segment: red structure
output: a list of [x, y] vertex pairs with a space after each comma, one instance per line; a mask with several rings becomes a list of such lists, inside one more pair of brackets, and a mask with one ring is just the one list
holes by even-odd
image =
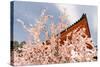
[[[61, 39], [60, 43], [63, 44], [64, 42], [62, 41], [66, 40], [66, 35], [77, 28], [85, 28], [86, 29], [85, 32], [89, 38], [90, 37], [91, 37], [90, 33], [87, 19], [86, 14], [83, 14], [81, 18], [75, 23], [71, 26], [60, 33], [60, 39]], [[70, 39], [73, 37], [71, 36], [67, 37]]]

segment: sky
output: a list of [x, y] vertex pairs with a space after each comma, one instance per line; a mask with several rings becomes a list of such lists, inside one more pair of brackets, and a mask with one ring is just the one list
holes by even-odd
[[[23, 41], [27, 41], [28, 39], [29, 34], [23, 27], [19, 22], [18, 24], [18, 19], [19, 19], [23, 22], [24, 22], [26, 26], [30, 26], [28, 25], [30, 24], [34, 25], [35, 24], [37, 19], [40, 17], [41, 13], [41, 12], [43, 9], [47, 9], [47, 11], [49, 15], [53, 15], [54, 17], [54, 22], [57, 23], [58, 23], [59, 19], [57, 18], [61, 15], [60, 14], [64, 12], [64, 8], [66, 10], [65, 13], [67, 16], [68, 14], [68, 22], [70, 22], [70, 26], [71, 25], [81, 18], [81, 17], [84, 12], [87, 16], [87, 18], [90, 30], [91, 36], [93, 40], [94, 43], [97, 44], [97, 31], [98, 33], [97, 28], [98, 28], [97, 26], [98, 22], [97, 19], [98, 21], [97, 17], [98, 19], [97, 12], [97, 6], [83, 5], [66, 4], [56, 3], [58, 4], [54, 3], [45, 3], [41, 2], [43, 3], [35, 2], [30, 2], [18, 1], [14, 1], [14, 5], [13, 6], [14, 8], [13, 13], [14, 11], [13, 17], [14, 33], [14, 40], [16, 40], [20, 42]], [[45, 37], [43, 36], [40, 38], [42, 39]], [[48, 22], [49, 24], [49, 21]]]

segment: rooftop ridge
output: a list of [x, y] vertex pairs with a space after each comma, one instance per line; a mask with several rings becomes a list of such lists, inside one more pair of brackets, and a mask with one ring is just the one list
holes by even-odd
[[[83, 14], [79, 20], [78, 20], [70, 26], [67, 28], [68, 29], [69, 29], [73, 26], [78, 23], [83, 19], [86, 18], [87, 20], [86, 15], [84, 12]], [[59, 33], [64, 33], [62, 32], [66, 31], [66, 29], [65, 30], [64, 30], [61, 32]]]
[[78, 23], [83, 19], [86, 18], [86, 14], [83, 13], [83, 14], [79, 20], [78, 20], [73, 24], [69, 27], [68, 28], [68, 29], [72, 27], [74, 25]]

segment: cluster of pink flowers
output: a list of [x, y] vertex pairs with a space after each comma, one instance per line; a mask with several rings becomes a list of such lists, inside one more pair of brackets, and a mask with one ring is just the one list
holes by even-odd
[[[79, 28], [75, 29], [75, 30], [68, 33], [68, 35], [66, 35], [66, 41], [65, 39], [64, 44], [60, 44], [60, 39], [58, 39], [58, 42], [56, 42], [57, 38], [56, 36], [51, 36], [49, 40], [50, 43], [48, 45], [45, 41], [44, 44], [42, 42], [34, 43], [34, 45], [30, 44], [27, 44], [23, 45], [23, 48], [18, 48], [20, 49], [16, 50], [13, 51], [14, 55], [14, 59], [13, 64], [16, 65], [25, 65], [36, 64], [34, 65], [41, 64], [49, 64], [60, 63], [64, 63], [81, 62], [92, 61], [96, 60], [92, 57], [98, 56], [95, 54], [97, 54], [96, 47], [95, 48], [91, 38], [88, 37], [85, 33], [85, 28]], [[72, 34], [72, 38], [71, 40], [67, 37], [71, 36]]]
[[[59, 33], [63, 30], [67, 28], [66, 23], [63, 23], [63, 21], [59, 22], [58, 25], [55, 25], [53, 21], [51, 21], [50, 30], [51, 30], [51, 34], [50, 38], [48, 35], [48, 31], [46, 29], [45, 31], [45, 26], [44, 26], [49, 18], [53, 19], [53, 16], [49, 15], [43, 16], [42, 14], [41, 16], [41, 17], [34, 26], [29, 29], [23, 24], [25, 23], [21, 23], [28, 32], [33, 36], [34, 40], [33, 44], [31, 40], [29, 40], [29, 43], [24, 44], [22, 48], [18, 48], [17, 50], [13, 50], [12, 52], [13, 56], [13, 62], [12, 60], [13, 65], [26, 65], [35, 64], [33, 65], [42, 64], [46, 64], [63, 63], [67, 63], [78, 62], [95, 61], [97, 56], [97, 49], [94, 45], [91, 38], [87, 36], [88, 35], [84, 32], [86, 32], [86, 28], [82, 27], [84, 28], [79, 28], [79, 27], [74, 30], [73, 30], [66, 35], [66, 39], [63, 44], [59, 42], [61, 41], [60, 36], [61, 35], [57, 36], [58, 32]], [[43, 31], [45, 32], [45, 40], [47, 41], [42, 42], [39, 37], [42, 30]], [[59, 18], [62, 20], [64, 20], [63, 16]], [[45, 13], [41, 13], [43, 14]]]

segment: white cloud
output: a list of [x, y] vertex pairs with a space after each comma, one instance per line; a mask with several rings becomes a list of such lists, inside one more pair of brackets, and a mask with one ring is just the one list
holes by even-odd
[[93, 25], [95, 33], [97, 33], [97, 29], [98, 25], [97, 27], [98, 23], [97, 15], [92, 16], [94, 17], [93, 21]]
[[68, 22], [69, 20], [70, 24], [73, 24], [73, 22], [76, 22], [79, 18], [76, 7], [74, 5], [72, 6], [73, 5], [60, 4], [56, 4], [56, 6], [62, 14], [64, 12], [64, 8], [66, 10], [65, 13], [68, 17]]

